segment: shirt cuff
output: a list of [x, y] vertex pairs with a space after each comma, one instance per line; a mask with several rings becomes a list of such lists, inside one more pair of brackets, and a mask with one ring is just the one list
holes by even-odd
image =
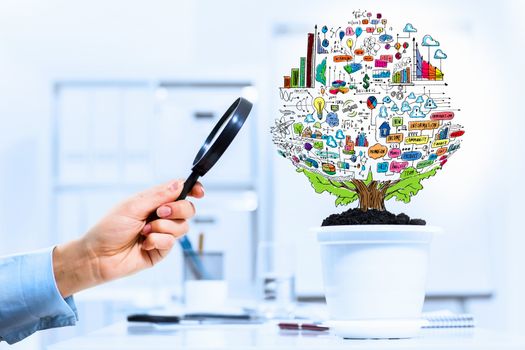
[[25, 255], [21, 255], [19, 263], [19, 286], [26, 313], [29, 316], [26, 322], [12, 329], [9, 333], [2, 336], [4, 340], [11, 344], [20, 340], [32, 334], [37, 331], [50, 328], [75, 325], [78, 318], [77, 310], [72, 296], [68, 297], [65, 300], [61, 295], [56, 284], [53, 269], [53, 262], [52, 258], [54, 247]]

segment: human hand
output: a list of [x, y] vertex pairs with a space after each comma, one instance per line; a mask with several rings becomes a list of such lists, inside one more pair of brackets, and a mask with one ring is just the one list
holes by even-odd
[[[53, 265], [58, 288], [64, 297], [86, 288], [118, 278], [123, 277], [152, 266], [166, 256], [177, 239], [186, 233], [188, 229], [187, 219], [191, 218], [195, 212], [193, 204], [186, 200], [174, 201], [181, 193], [184, 181], [178, 180], [149, 189], [129, 198], [114, 208], [83, 237], [79, 239], [56, 247], [53, 253]], [[193, 187], [189, 195], [200, 199], [204, 194], [203, 187], [199, 183]], [[155, 210], [160, 218], [149, 223], [145, 221], [149, 214]]]

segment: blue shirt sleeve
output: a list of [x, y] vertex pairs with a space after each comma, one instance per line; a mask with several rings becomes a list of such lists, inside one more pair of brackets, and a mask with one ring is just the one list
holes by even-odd
[[54, 248], [47, 249], [27, 254], [7, 256], [0, 259], [0, 340], [4, 340], [11, 344], [21, 340], [37, 331], [50, 328], [74, 325], [78, 319], [76, 307], [72, 296], [64, 299], [60, 294], [55, 281], [53, 270], [52, 252]]

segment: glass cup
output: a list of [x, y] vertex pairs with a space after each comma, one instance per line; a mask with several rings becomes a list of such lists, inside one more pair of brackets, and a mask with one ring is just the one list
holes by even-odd
[[223, 307], [227, 300], [228, 288], [227, 283], [224, 279], [224, 270], [223, 268], [224, 256], [222, 252], [203, 252], [199, 254], [197, 253], [184, 254], [184, 268], [183, 272], [184, 288], [184, 303], [187, 309], [192, 312], [212, 312]]
[[296, 300], [295, 287], [295, 246], [291, 244], [271, 242], [260, 242], [258, 246], [257, 257], [257, 280], [259, 305], [258, 309], [260, 316], [270, 319], [283, 318], [293, 318]]

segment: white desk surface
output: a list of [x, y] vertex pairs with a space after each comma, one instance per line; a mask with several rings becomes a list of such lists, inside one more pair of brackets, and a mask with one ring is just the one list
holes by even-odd
[[114, 350], [123, 349], [127, 350], [138, 349], [281, 349], [412, 349], [422, 350], [427, 349], [459, 350], [478, 349], [488, 350], [525, 349], [525, 338], [477, 328], [473, 329], [446, 329], [424, 330], [419, 338], [407, 339], [379, 340], [346, 340], [325, 332], [318, 332], [280, 331], [275, 324], [249, 325], [190, 325], [164, 326], [163, 330], [156, 326], [137, 324], [129, 329], [127, 323], [123, 322], [102, 329], [85, 336], [71, 339], [49, 346], [48, 350], [77, 349], [109, 349]]

